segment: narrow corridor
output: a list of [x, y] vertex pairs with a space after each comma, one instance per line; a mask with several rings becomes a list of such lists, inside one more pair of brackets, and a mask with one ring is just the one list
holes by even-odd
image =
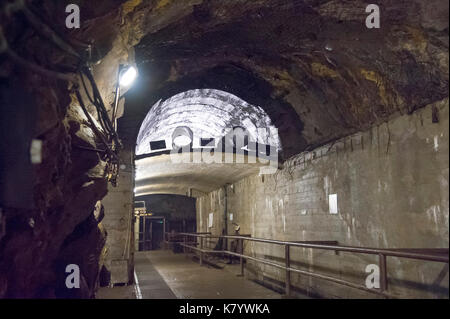
[[137, 295], [141, 294], [143, 299], [234, 299], [238, 298], [251, 299], [280, 299], [281, 295], [262, 286], [238, 276], [229, 271], [221, 269], [217, 269], [210, 266], [200, 266], [194, 261], [190, 255], [179, 254], [175, 254], [171, 251], [163, 250], [158, 251], [136, 252], [135, 257], [135, 271], [137, 279], [136, 289]]
[[[121, 306], [125, 312], [140, 304], [152, 315], [160, 306], [168, 319], [205, 314], [190, 310], [187, 305], [218, 306], [226, 316], [226, 303], [246, 298], [241, 305], [269, 304], [271, 318], [280, 318], [279, 310], [305, 311], [303, 299], [449, 299], [449, 8], [448, 0], [381, 1], [377, 4], [361, 0], [183, 0], [99, 0], [95, 1], [31, 0], [0, 0], [0, 299], [131, 299], [131, 307]], [[335, 307], [316, 307], [313, 314]]]

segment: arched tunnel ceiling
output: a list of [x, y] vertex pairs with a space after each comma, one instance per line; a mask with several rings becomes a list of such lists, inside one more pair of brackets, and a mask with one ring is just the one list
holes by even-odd
[[298, 153], [305, 148], [306, 144], [298, 133], [302, 131], [302, 123], [292, 107], [282, 100], [277, 100], [270, 97], [270, 85], [262, 80], [254, 78], [251, 73], [233, 65], [225, 65], [212, 68], [199, 73], [190, 74], [175, 82], [170, 82], [161, 89], [154, 91], [152, 83], [156, 81], [156, 75], [153, 71], [148, 72], [141, 67], [139, 82], [130, 91], [127, 97], [125, 116], [119, 120], [119, 131], [121, 138], [126, 139], [127, 143], [134, 146], [138, 135], [138, 131], [148, 113], [151, 103], [155, 103], [161, 99], [168, 99], [173, 96], [189, 90], [214, 88], [234, 95], [252, 105], [259, 106], [270, 118], [273, 124], [278, 130], [278, 134], [282, 143], [282, 158]]
[[[227, 159], [218, 146], [223, 138], [235, 132], [233, 129], [237, 127], [244, 129], [243, 133], [248, 136], [247, 142], [257, 142], [263, 145], [270, 145], [272, 149], [271, 157], [276, 159], [274, 164], [278, 166], [278, 154], [282, 147], [276, 130], [267, 114], [260, 107], [248, 104], [243, 100], [226, 92], [217, 90], [204, 89], [202, 90], [192, 90], [178, 94], [153, 106], [143, 122], [137, 139], [136, 154], [140, 159], [135, 160], [135, 196], [140, 196], [154, 194], [173, 194], [186, 195], [190, 193], [194, 196], [206, 194], [228, 183], [235, 182], [247, 176], [261, 172], [259, 169], [270, 164], [264, 165], [256, 156], [256, 151], [245, 156], [241, 148], [241, 162], [230, 153]], [[189, 159], [175, 161], [171, 156], [176, 154], [172, 148], [172, 133], [179, 127], [188, 127], [193, 133], [192, 146], [194, 150], [192, 156], [189, 150], [185, 150]], [[214, 153], [208, 148], [202, 149], [199, 142], [200, 138], [214, 138]], [[170, 154], [152, 149], [151, 142], [165, 141], [163, 150], [170, 150]], [[232, 140], [228, 139], [225, 143], [231, 145]], [[244, 143], [244, 137], [240, 141]]]
[[137, 140], [136, 156], [153, 153], [155, 150], [151, 148], [151, 142], [165, 141], [165, 149], [172, 149], [172, 133], [179, 127], [187, 127], [193, 132], [193, 147], [200, 148], [200, 139], [214, 139], [215, 146], [225, 136], [232, 133], [234, 128], [239, 127], [245, 129], [247, 135], [251, 141], [273, 146], [278, 150], [282, 148], [277, 131], [270, 119], [261, 107], [251, 105], [239, 98], [226, 92], [217, 90], [205, 89], [201, 90], [192, 90], [178, 94], [165, 101], [160, 101], [152, 107], [142, 124]]
[[[363, 1], [287, 0], [250, 1], [238, 0], [185, 1], [153, 1], [139, 5], [132, 17], [140, 41], [135, 47], [135, 56], [140, 75], [139, 82], [127, 93], [124, 117], [119, 122], [119, 134], [134, 147], [139, 129], [151, 105], [186, 91], [197, 89], [215, 89], [230, 93], [253, 105], [260, 106], [276, 126], [283, 145], [281, 161], [293, 155], [383, 122], [393, 116], [408, 113], [448, 96], [448, 15], [448, 1], [410, 1], [388, 0], [380, 4], [382, 27], [378, 29], [367, 29], [365, 25], [367, 4]], [[167, 157], [146, 159], [152, 163], [137, 162], [137, 181], [136, 194], [172, 193], [185, 194], [192, 188], [207, 192], [247, 175], [257, 173], [259, 167], [250, 165], [236, 166], [201, 167], [184, 164], [174, 167]]]
[[128, 32], [135, 32], [142, 38], [136, 47], [136, 60], [141, 75], [139, 84], [128, 93], [125, 115], [121, 122], [122, 137], [135, 141], [140, 124], [147, 113], [149, 105], [189, 89], [204, 88], [220, 89], [236, 95], [250, 103], [264, 108], [280, 131], [281, 139], [292, 141], [284, 147], [283, 158], [384, 121], [392, 115], [411, 112], [432, 102], [446, 98], [448, 92], [448, 1], [384, 1], [380, 5], [382, 24], [381, 29], [366, 29], [365, 24], [367, 4], [363, 1], [293, 0], [245, 1], [241, 0], [219, 1], [190, 0], [186, 1], [149, 1], [137, 6], [130, 22], [136, 25]]
[[[97, 0], [30, 0], [49, 24], [73, 42], [94, 40], [92, 55], [94, 76], [108, 108], [113, 102], [118, 63], [137, 61], [141, 77], [127, 96], [124, 116], [119, 122], [119, 132], [126, 148], [133, 150], [140, 125], [154, 103], [190, 89], [219, 89], [233, 94], [253, 105], [260, 105], [280, 130], [280, 136], [287, 142], [283, 147], [283, 158], [381, 122], [399, 113], [409, 113], [425, 105], [448, 97], [448, 0], [380, 0], [382, 28], [369, 30], [364, 27], [366, 1], [360, 0]], [[24, 70], [3, 54], [0, 58], [0, 71], [8, 91], [19, 97], [13, 104], [23, 104], [30, 117], [35, 103], [37, 114], [34, 137], [42, 139], [44, 163], [35, 167], [30, 186], [34, 200], [22, 201], [28, 209], [2, 208], [3, 218], [8, 226], [2, 239], [0, 269], [0, 296], [8, 298], [68, 297], [60, 294], [59, 283], [65, 283], [64, 270], [55, 273], [55, 265], [66, 265], [67, 256], [77, 257], [83, 270], [83, 278], [92, 278], [71, 296], [94, 296], [96, 287], [99, 256], [106, 234], [98, 224], [104, 216], [99, 202], [107, 192], [103, 163], [91, 147], [103, 147], [86, 122], [65, 83]], [[10, 45], [27, 60], [53, 69], [74, 62], [35, 31], [23, 17], [7, 19], [2, 15], [1, 24]], [[252, 172], [234, 166], [226, 170], [221, 166], [214, 169], [215, 179], [201, 180], [206, 192]], [[197, 186], [194, 178], [177, 189], [171, 186], [162, 166], [159, 177], [148, 171], [146, 177], [152, 182], [136, 187], [157, 185], [155, 192], [185, 193], [187, 187]], [[81, 29], [67, 30], [65, 8], [70, 3], [79, 3], [82, 9]], [[112, 200], [109, 204], [112, 212], [112, 231], [116, 233], [114, 211], [127, 212]], [[29, 159], [27, 145], [13, 140], [11, 145], [19, 145], [24, 159]], [[155, 165], [164, 166], [168, 158], [154, 157]], [[90, 148], [84, 152], [77, 148], [76, 144]], [[34, 103], [20, 103], [34, 96]], [[189, 167], [183, 166], [180, 171], [193, 172]], [[121, 152], [129, 163], [129, 152]], [[85, 291], [88, 282], [93, 291]], [[80, 239], [80, 232], [90, 235]], [[442, 236], [437, 236], [436, 243], [441, 243]], [[119, 196], [112, 191], [110, 199]]]
[[198, 163], [174, 163], [168, 154], [140, 159], [136, 161], [136, 183], [134, 193], [136, 197], [140, 196], [156, 194], [169, 194], [188, 195], [190, 192], [193, 197], [202, 196], [227, 184], [231, 184], [251, 175], [258, 174], [262, 165], [256, 161], [249, 165], [247, 157], [243, 163], [212, 163], [208, 164]]

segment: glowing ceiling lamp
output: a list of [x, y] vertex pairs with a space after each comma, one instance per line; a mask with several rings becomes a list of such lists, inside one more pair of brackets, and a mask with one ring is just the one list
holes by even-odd
[[128, 66], [121, 71], [119, 79], [120, 86], [124, 87], [128, 87], [129, 86], [134, 82], [137, 77], [137, 71], [135, 67], [133, 66]]
[[124, 88], [126, 90], [131, 86], [137, 77], [138, 73], [136, 68], [130, 65], [126, 66], [121, 64], [119, 67], [118, 76], [118, 80], [116, 83], [116, 87], [114, 104], [113, 109], [112, 120], [113, 126], [116, 131], [117, 127], [117, 111], [119, 103], [121, 96], [121, 88]]

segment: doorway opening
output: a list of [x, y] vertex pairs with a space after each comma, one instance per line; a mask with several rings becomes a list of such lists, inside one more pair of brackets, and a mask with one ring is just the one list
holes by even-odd
[[138, 229], [138, 240], [136, 250], [141, 251], [159, 250], [163, 248], [164, 241], [164, 237], [166, 225], [166, 221], [164, 217], [151, 216], [147, 216], [139, 216], [136, 220], [136, 225], [135, 225]]

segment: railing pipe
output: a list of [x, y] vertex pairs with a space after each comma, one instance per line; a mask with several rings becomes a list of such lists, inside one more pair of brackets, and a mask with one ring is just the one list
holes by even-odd
[[290, 268], [290, 247], [289, 245], [285, 245], [285, 264], [286, 272], [285, 277], [286, 275], [285, 282], [285, 294], [288, 296], [290, 296], [291, 292], [291, 287]]
[[[318, 244], [316, 243], [313, 244], [275, 240], [240, 236], [213, 236], [199, 235], [210, 238], [220, 238], [222, 237], [232, 239], [241, 239], [256, 242], [268, 243], [280, 245], [286, 245], [288, 244], [293, 247], [297, 247], [306, 248], [328, 250], [377, 255], [382, 254], [386, 256], [405, 258], [441, 262], [448, 263], [449, 260], [448, 255], [448, 249], [429, 249], [435, 253], [430, 254], [415, 252], [419, 250], [384, 249], [362, 247]], [[198, 236], [195, 234], [185, 233], [191, 236]], [[441, 254], [436, 253], [437, 252], [441, 252]], [[426, 249], [422, 249], [423, 252]]]
[[[385, 249], [345, 246], [339, 246], [335, 241], [324, 241], [322, 245], [320, 241], [308, 242], [296, 242], [282, 241], [258, 238], [251, 238], [246, 235], [236, 236], [231, 235], [225, 236], [213, 236], [207, 233], [206, 234], [200, 233], [195, 234], [189, 233], [179, 233], [184, 237], [184, 242], [179, 244], [184, 247], [184, 252], [188, 248], [192, 250], [200, 252], [200, 264], [203, 264], [204, 254], [227, 254], [231, 256], [236, 256], [240, 258], [240, 274], [244, 276], [244, 259], [254, 261], [286, 271], [285, 284], [285, 292], [288, 297], [291, 293], [291, 272], [326, 280], [357, 289], [387, 297], [393, 297], [393, 295], [387, 292], [388, 288], [387, 259], [388, 256], [438, 262], [448, 263], [449, 259], [449, 249], [445, 248], [439, 249]], [[380, 278], [380, 289], [372, 289], [365, 286], [326, 275], [316, 273], [299, 269], [291, 268], [291, 246], [294, 247], [339, 251], [354, 253], [365, 254], [378, 255], [379, 260]], [[285, 261], [284, 265], [258, 258], [244, 255], [243, 244], [245, 240], [280, 245], [284, 245], [285, 249]], [[206, 238], [210, 239], [215, 238], [234, 239], [238, 241], [240, 254], [225, 250], [218, 251], [205, 249], [203, 243]], [[187, 238], [192, 237], [200, 238], [200, 248], [188, 245]]]

